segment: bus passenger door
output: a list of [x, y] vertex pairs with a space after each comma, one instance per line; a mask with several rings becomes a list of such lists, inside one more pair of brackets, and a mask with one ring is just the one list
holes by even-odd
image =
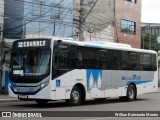
[[69, 60], [68, 51], [61, 51], [54, 53], [56, 54], [55, 57], [55, 67], [56, 71], [55, 71], [57, 75], [58, 76], [59, 76], [68, 71], [69, 69]]
[[[59, 51], [55, 53], [55, 73], [53, 73], [57, 76], [56, 79], [57, 77], [56, 82], [56, 99], [64, 99], [66, 95], [65, 94], [65, 88], [67, 85], [66, 83], [67, 77], [65, 77], [64, 72], [65, 74], [68, 70], [69, 72], [69, 57], [68, 52], [69, 54], [68, 50], [63, 50], [65, 51]], [[61, 77], [62, 76], [64, 77]]]

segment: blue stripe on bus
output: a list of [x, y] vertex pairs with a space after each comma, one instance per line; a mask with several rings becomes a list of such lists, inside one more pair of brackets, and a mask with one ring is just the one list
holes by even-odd
[[150, 80], [144, 80], [142, 81], [128, 81], [127, 84], [128, 85], [131, 83], [135, 83], [136, 85], [145, 83], [152, 82], [154, 81]]
[[[86, 70], [86, 77], [87, 77], [87, 91], [89, 91], [89, 88], [90, 86], [89, 86], [89, 83], [90, 83], [91, 77], [93, 78], [93, 84], [95, 85], [96, 84], [98, 83], [98, 79], [100, 77], [101, 80], [102, 80], [102, 70], [93, 70], [93, 69], [88, 69]], [[92, 76], [91, 76], [92, 75]]]
[[83, 45], [87, 47], [98, 48], [102, 48], [102, 46], [98, 45], [86, 44]]

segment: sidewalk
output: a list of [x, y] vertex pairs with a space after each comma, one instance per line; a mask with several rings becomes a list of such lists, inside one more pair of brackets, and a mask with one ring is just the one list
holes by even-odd
[[[13, 98], [9, 97], [9, 95], [0, 94], [0, 102], [16, 102], [21, 101], [17, 98]], [[160, 93], [160, 88], [159, 86], [158, 91], [154, 92], [156, 93]]]
[[19, 98], [13, 98], [9, 97], [9, 95], [0, 94], [0, 102], [12, 102], [21, 101], [19, 100], [17, 99]]

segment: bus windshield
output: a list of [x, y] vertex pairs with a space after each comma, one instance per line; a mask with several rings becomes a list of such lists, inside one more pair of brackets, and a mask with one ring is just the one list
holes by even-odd
[[38, 76], [47, 74], [49, 72], [50, 58], [50, 50], [44, 49], [35, 48], [33, 49], [27, 49], [29, 50], [21, 49], [17, 49], [12, 52], [11, 63], [11, 69], [12, 69], [11, 71], [13, 76]]

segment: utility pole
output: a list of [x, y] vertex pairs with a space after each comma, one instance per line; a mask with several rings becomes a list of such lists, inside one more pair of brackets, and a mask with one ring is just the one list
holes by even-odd
[[56, 27], [55, 29], [56, 25], [54, 21], [54, 26], [52, 36], [55, 36], [56, 32], [55, 34], [56, 30], [55, 32]]
[[85, 18], [84, 13], [84, 0], [80, 0], [80, 14], [79, 21], [80, 19], [79, 26], [79, 41], [84, 41], [84, 32], [83, 23], [85, 22], [84, 19]]
[[149, 23], [149, 50], [151, 50], [151, 33], [152, 35], [151, 30], [151, 25]]

